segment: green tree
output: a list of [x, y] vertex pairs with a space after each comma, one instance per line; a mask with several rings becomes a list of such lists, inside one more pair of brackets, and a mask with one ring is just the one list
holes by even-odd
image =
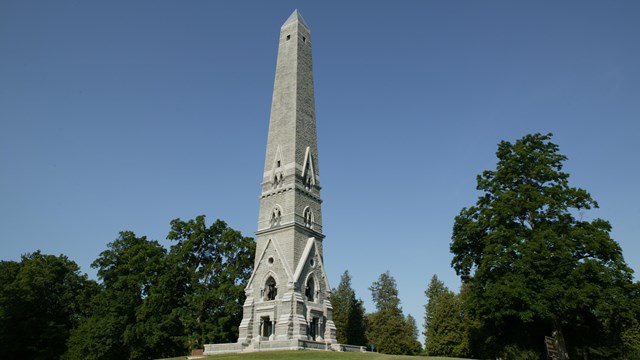
[[119, 238], [108, 244], [107, 248], [91, 266], [98, 268], [98, 276], [101, 280], [101, 291], [93, 298], [91, 314], [84, 319], [69, 339], [69, 350], [65, 357], [69, 359], [111, 359], [120, 358], [141, 359], [176, 356], [209, 342], [236, 342], [244, 298], [244, 287], [250, 275], [253, 262], [254, 244], [251, 238], [244, 237], [219, 220], [207, 228], [202, 215], [192, 221], [173, 220], [168, 238], [176, 242], [169, 252], [156, 241], [151, 241], [127, 231], [121, 232]]
[[380, 275], [378, 281], [374, 282], [370, 288], [377, 311], [367, 316], [367, 336], [370, 342], [375, 344], [377, 351], [382, 353], [391, 354], [416, 355], [421, 351], [420, 344], [417, 340], [417, 328], [415, 325], [415, 321], [412, 317], [407, 318], [403, 315], [395, 279], [387, 272]]
[[433, 329], [434, 320], [436, 316], [437, 305], [439, 304], [438, 300], [440, 296], [449, 290], [442, 281], [440, 281], [437, 275], [433, 275], [427, 288], [425, 294], [428, 300], [425, 306], [425, 329], [423, 333], [425, 337], [425, 350], [429, 353], [429, 340], [434, 337]]
[[486, 339], [483, 356], [497, 356], [507, 348], [531, 349], [537, 352], [543, 335], [556, 334], [564, 358], [568, 348], [574, 358], [586, 354], [593, 358], [618, 358], [624, 348], [621, 335], [630, 334], [627, 339], [634, 339], [634, 322], [638, 315], [631, 305], [637, 297], [637, 285], [632, 283], [632, 271], [625, 263], [620, 246], [610, 238], [611, 225], [603, 219], [584, 220], [584, 212], [598, 206], [586, 190], [569, 186], [569, 174], [562, 172], [563, 162], [568, 158], [558, 152], [558, 146], [550, 142], [551, 135], [534, 134], [525, 136], [514, 143], [503, 141], [498, 146], [496, 171], [485, 171], [477, 177], [477, 189], [483, 193], [472, 208], [463, 208], [455, 219], [451, 246], [453, 267], [468, 287], [468, 306], [482, 321], [480, 328]]
[[59, 358], [66, 350], [66, 343], [71, 330], [77, 326], [79, 319], [86, 315], [89, 299], [97, 290], [97, 284], [87, 278], [86, 274], [81, 274], [78, 265], [63, 255], [57, 256], [43, 254], [39, 251], [22, 256], [21, 262], [5, 261], [0, 262], [0, 358], [19, 358], [42, 359]]
[[183, 324], [180, 317], [181, 310], [185, 305], [180, 280], [180, 274], [176, 271], [176, 267], [169, 256], [165, 256], [159, 265], [157, 274], [153, 280], [153, 284], [149, 289], [148, 294], [136, 309], [136, 322], [128, 328], [125, 334], [125, 340], [131, 349], [133, 358], [168, 357], [185, 354], [188, 350], [188, 345]]
[[15, 357], [23, 344], [19, 340], [20, 336], [19, 331], [14, 331], [16, 325], [21, 323], [20, 318], [20, 314], [26, 311], [22, 305], [24, 302], [20, 297], [15, 289], [14, 283], [20, 270], [20, 263], [13, 261], [0, 261], [0, 358], [8, 358]]
[[416, 355], [420, 354], [423, 351], [421, 343], [418, 340], [419, 330], [415, 318], [410, 314], [408, 314], [405, 319], [405, 333], [408, 335], [404, 338], [405, 343], [404, 347], [408, 349], [407, 354]]
[[217, 220], [207, 228], [205, 216], [201, 215], [194, 220], [184, 221], [176, 219], [171, 222], [171, 230], [167, 238], [176, 242], [171, 248], [170, 254], [171, 262], [177, 265], [176, 274], [181, 281], [170, 286], [182, 292], [184, 303], [179, 316], [185, 327], [187, 339], [190, 348], [200, 347], [206, 343], [236, 342], [238, 336], [245, 297], [244, 289], [252, 272], [255, 253], [255, 244], [252, 238], [242, 236], [240, 232], [228, 227], [224, 221]]
[[154, 336], [161, 336], [165, 340], [167, 348], [173, 348], [170, 335], [157, 332], [151, 318], [140, 315], [144, 302], [149, 300], [153, 289], [159, 278], [166, 270], [166, 250], [156, 241], [148, 241], [145, 236], [137, 237], [133, 232], [125, 231], [113, 242], [108, 244], [107, 249], [92, 263], [92, 267], [97, 268], [102, 290], [93, 298], [91, 315], [85, 318], [69, 339], [69, 350], [65, 357], [73, 359], [101, 359], [152, 358], [165, 355], [164, 347], [153, 347], [160, 342]]
[[359, 345], [367, 345], [365, 321], [365, 311], [362, 299], [357, 299], [354, 291], [351, 285], [351, 276], [347, 270], [342, 275], [340, 283], [337, 289], [333, 289], [331, 296], [331, 302], [333, 309], [333, 320], [337, 329], [336, 337], [338, 342], [342, 344]]
[[425, 293], [428, 299], [425, 309], [425, 349], [427, 355], [434, 356], [465, 357], [470, 357], [469, 330], [470, 320], [464, 310], [462, 298], [462, 294], [456, 294], [450, 290], [434, 274]]

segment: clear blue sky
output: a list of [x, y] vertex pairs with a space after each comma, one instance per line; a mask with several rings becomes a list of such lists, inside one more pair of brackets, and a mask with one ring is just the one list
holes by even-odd
[[422, 323], [425, 287], [434, 273], [456, 291], [460, 283], [450, 265], [449, 245], [454, 215], [476, 202], [475, 177], [480, 171], [494, 168], [496, 144], [503, 139], [513, 141], [530, 132], [555, 133], [554, 141], [569, 158], [565, 167], [572, 185], [587, 189], [602, 208], [585, 214], [586, 218], [607, 218], [630, 266], [640, 272], [640, 159], [640, 1], [279, 1], [266, 4], [262, 1], [0, 1], [0, 260], [18, 260], [21, 254], [41, 249], [44, 253], [65, 254], [94, 277], [90, 264], [123, 229], [164, 242], [172, 218], [190, 219], [205, 213], [210, 222], [219, 217], [251, 237], [255, 230], [280, 26], [297, 7], [312, 29], [325, 240], [324, 255], [330, 283], [336, 287], [343, 270], [350, 270], [357, 295], [373, 310], [368, 287], [386, 269], [397, 279], [403, 308]]

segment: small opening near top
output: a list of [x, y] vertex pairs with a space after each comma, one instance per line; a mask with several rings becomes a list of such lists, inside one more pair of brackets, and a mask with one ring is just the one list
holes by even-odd
[[281, 162], [279, 159], [277, 162], [277, 167], [281, 167]]
[[291, 35], [287, 35], [286, 40], [290, 40]]
[[306, 37], [303, 36], [303, 42], [306, 42]]

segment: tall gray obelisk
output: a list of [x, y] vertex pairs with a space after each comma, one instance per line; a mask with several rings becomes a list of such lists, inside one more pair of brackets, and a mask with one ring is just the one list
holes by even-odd
[[322, 246], [323, 241], [319, 174], [312, 64], [312, 43], [309, 27], [296, 9], [281, 27], [264, 170], [261, 190], [254, 270], [246, 289], [246, 298], [238, 343], [246, 344], [248, 348], [285, 347], [297, 340], [303, 340], [307, 344], [336, 344], [335, 326], [332, 319], [332, 309], [329, 301], [330, 289], [324, 269]]

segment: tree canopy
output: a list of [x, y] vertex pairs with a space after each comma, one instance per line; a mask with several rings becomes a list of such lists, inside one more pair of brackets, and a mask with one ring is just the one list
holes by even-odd
[[101, 281], [101, 289], [92, 301], [91, 311], [72, 332], [68, 342], [70, 348], [64, 356], [69, 359], [112, 359], [119, 358], [142, 359], [177, 356], [208, 343], [236, 341], [245, 297], [244, 288], [251, 273], [254, 253], [253, 240], [228, 227], [224, 221], [217, 220], [210, 226], [206, 225], [204, 216], [199, 216], [195, 219], [186, 221], [178, 219], [172, 221], [168, 239], [175, 242], [168, 251], [157, 242], [125, 231], [103, 251], [93, 264]]
[[348, 271], [345, 271], [341, 277], [340, 283], [336, 289], [333, 289], [331, 296], [331, 302], [333, 309], [333, 320], [337, 328], [336, 337], [338, 342], [342, 344], [357, 345], [367, 346], [365, 316], [365, 311], [363, 301], [357, 298], [351, 284], [351, 277]]
[[551, 140], [552, 135], [533, 134], [525, 136], [514, 143], [503, 141], [498, 145], [496, 170], [486, 170], [477, 177], [477, 190], [482, 192], [475, 205], [461, 210], [454, 222], [451, 249], [453, 256], [452, 265], [468, 289], [467, 307], [482, 320], [480, 328], [486, 340], [481, 356], [497, 356], [510, 346], [537, 351], [544, 336], [555, 334], [563, 356], [566, 348], [574, 359], [587, 354], [591, 358], [616, 358], [638, 350], [631, 339], [637, 338], [638, 311], [638, 285], [632, 282], [632, 271], [625, 263], [620, 246], [610, 237], [611, 225], [603, 219], [587, 220], [586, 212], [599, 206], [586, 190], [569, 186], [569, 174], [561, 171], [567, 158]]
[[[69, 358], [105, 359], [112, 358], [144, 358], [148, 356], [164, 355], [163, 349], [156, 349], [152, 347], [153, 337], [149, 330], [155, 325], [139, 313], [154, 292], [160, 276], [166, 269], [165, 257], [167, 251], [156, 241], [149, 241], [145, 236], [137, 237], [133, 232], [123, 231], [117, 239], [107, 245], [107, 249], [93, 262], [92, 267], [96, 268], [103, 289], [93, 298], [92, 313], [82, 321], [69, 340], [69, 352], [65, 355]], [[172, 349], [171, 343], [167, 343], [167, 348]]]
[[418, 330], [413, 317], [405, 317], [401, 307], [395, 280], [388, 271], [380, 275], [379, 279], [369, 288], [377, 311], [367, 316], [367, 335], [371, 343], [374, 344], [378, 352], [389, 354], [416, 355], [421, 352], [421, 344], [417, 341]]
[[450, 290], [434, 274], [425, 292], [428, 299], [425, 309], [425, 347], [426, 355], [433, 356], [464, 357], [469, 357], [471, 354], [469, 339], [469, 335], [471, 320], [464, 310], [462, 294], [456, 294]]
[[86, 315], [91, 297], [99, 290], [97, 284], [79, 271], [77, 264], [63, 255], [58, 256], [46, 255], [38, 251], [30, 254], [23, 255], [20, 262], [8, 261], [0, 261], [0, 358], [7, 359], [21, 358], [38, 359], [58, 358], [67, 350], [66, 341], [71, 330], [77, 326], [79, 319]]
[[170, 261], [178, 267], [174, 270], [179, 273], [182, 282], [178, 284], [183, 291], [184, 310], [181, 317], [189, 337], [188, 343], [191, 348], [200, 347], [207, 343], [220, 343], [237, 341], [239, 331], [238, 327], [242, 319], [242, 308], [245, 298], [244, 288], [252, 272], [255, 253], [255, 244], [252, 238], [242, 236], [239, 231], [229, 228], [223, 220], [217, 220], [207, 228], [204, 215], [192, 220], [184, 221], [176, 219], [171, 222], [171, 230], [167, 238], [177, 243], [171, 247]]

